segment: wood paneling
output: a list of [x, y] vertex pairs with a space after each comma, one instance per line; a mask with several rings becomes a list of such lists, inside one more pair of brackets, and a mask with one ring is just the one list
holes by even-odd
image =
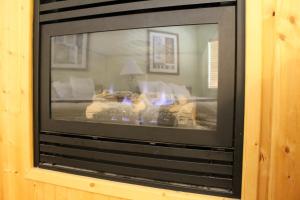
[[[262, 87], [262, 50], [261, 46], [262, 36], [262, 16], [260, 13], [262, 9], [261, 0], [247, 0], [246, 4], [246, 66], [245, 75], [246, 73], [245, 82], [245, 110], [244, 135], [243, 168], [242, 197], [242, 199], [248, 200], [249, 199], [254, 200], [257, 196], [258, 175], [259, 169], [258, 162], [261, 127], [261, 93]], [[252, 189], [249, 189], [250, 185]]]
[[270, 155], [271, 151], [270, 147], [271, 131], [272, 108], [273, 96], [272, 98], [273, 90], [273, 65], [274, 43], [274, 29], [275, 15], [274, 4], [277, 3], [273, 0], [264, 0], [262, 3], [263, 8], [262, 13], [262, 52], [264, 56], [262, 58], [262, 97], [261, 101], [263, 106], [261, 112], [261, 132], [260, 136], [259, 175], [258, 195], [258, 199], [268, 199], [269, 172], [270, 162]]
[[[299, 150], [300, 142], [300, 22], [300, 0], [247, 0], [247, 43], [246, 92], [244, 165], [243, 178], [243, 200], [266, 200], [299, 199], [300, 193], [299, 187], [300, 183], [300, 154]], [[108, 192], [97, 193], [101, 188], [96, 190], [91, 178], [81, 182], [73, 182], [69, 180], [84, 180], [79, 178], [70, 179], [71, 175], [54, 175], [50, 172], [48, 177], [52, 177], [51, 183], [29, 180], [26, 176], [31, 165], [32, 145], [32, 86], [32, 35], [33, 1], [29, 0], [0, 0], [0, 200], [121, 200], [114, 196], [120, 196], [119, 192], [125, 192], [112, 189]], [[151, 199], [152, 194], [159, 199], [224, 199], [215, 197], [199, 196], [182, 193], [167, 193], [135, 186], [137, 195], [135, 198], [131, 185], [127, 195], [133, 198], [129, 199]]]
[[300, 0], [293, 0], [287, 1], [280, 0], [276, 1], [275, 14], [274, 51], [274, 55], [268, 55], [273, 57], [273, 87], [272, 118], [271, 123], [272, 133], [270, 142], [271, 146], [271, 150], [268, 193], [270, 199], [299, 199], [300, 195], [299, 184], [300, 186], [300, 154], [299, 150], [300, 144], [300, 139], [299, 135], [300, 131], [300, 49], [300, 11], [299, 13], [300, 4]]
[[299, 78], [300, 70], [300, 25], [299, 21], [300, 15], [299, 10], [300, 6], [300, 2], [296, 0], [285, 1], [281, 0], [263, 0], [263, 38], [262, 42], [263, 54], [262, 64], [263, 68], [262, 115], [260, 153], [259, 184], [258, 195], [259, 199], [270, 199], [274, 200], [289, 199], [299, 199], [300, 192], [297, 188], [300, 183], [300, 152], [296, 150], [300, 143], [299, 133], [300, 121], [300, 82]]

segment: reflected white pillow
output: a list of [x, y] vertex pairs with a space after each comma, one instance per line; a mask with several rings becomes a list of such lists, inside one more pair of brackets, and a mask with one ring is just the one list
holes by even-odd
[[51, 88], [51, 100], [58, 100], [59, 98], [59, 97], [54, 86], [53, 85], [52, 83]]
[[[72, 90], [71, 86], [69, 82], [65, 82], [55, 81], [52, 83], [53, 88], [55, 91], [55, 92], [53, 91], [52, 93], [53, 95], [56, 94], [56, 97], [58, 99], [64, 100], [67, 99], [72, 99], [73, 97]], [[55, 98], [55, 97], [52, 97], [52, 99]]]
[[164, 92], [166, 94], [173, 94], [172, 88], [166, 83], [162, 81], [159, 81], [158, 90], [158, 92]]
[[92, 99], [95, 94], [95, 87], [93, 79], [89, 78], [82, 78], [72, 77], [70, 78], [70, 82], [72, 89], [73, 99], [80, 100], [92, 100]]
[[186, 87], [187, 86], [181, 85], [179, 85], [171, 83], [169, 85], [172, 89], [174, 96], [179, 97], [179, 96], [190, 97], [191, 95], [189, 91]]
[[152, 93], [152, 92], [154, 93], [158, 91], [159, 87], [159, 82], [155, 81], [139, 81], [138, 83], [139, 89], [141, 93], [149, 93], [147, 92]]

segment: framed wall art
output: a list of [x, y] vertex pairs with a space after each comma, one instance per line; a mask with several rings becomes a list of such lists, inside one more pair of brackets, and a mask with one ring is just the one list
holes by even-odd
[[149, 57], [148, 72], [151, 73], [156, 73], [171, 74], [178, 75], [179, 73], [179, 58], [178, 54], [179, 48], [179, 43], [178, 34], [165, 32], [155, 31], [150, 30], [148, 31], [149, 49]]
[[87, 61], [86, 63], [87, 57], [87, 34], [78, 34], [74, 35], [56, 36], [51, 38], [51, 66], [52, 68], [61, 69], [86, 69], [87, 67]]

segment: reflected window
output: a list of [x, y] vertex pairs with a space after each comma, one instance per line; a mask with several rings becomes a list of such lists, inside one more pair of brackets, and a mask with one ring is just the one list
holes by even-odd
[[210, 41], [208, 44], [208, 88], [211, 89], [217, 89], [218, 87], [218, 54], [219, 44], [218, 40], [214, 41]]

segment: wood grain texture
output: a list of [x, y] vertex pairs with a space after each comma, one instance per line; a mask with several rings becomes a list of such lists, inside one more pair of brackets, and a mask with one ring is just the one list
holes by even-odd
[[[245, 125], [245, 135], [243, 173], [243, 192], [242, 199], [249, 200], [298, 200], [300, 195], [300, 154], [299, 150], [300, 142], [300, 14], [300, 0], [247, 0], [247, 19], [246, 92]], [[135, 200], [192, 200], [197, 199], [206, 200], [227, 199], [216, 197], [161, 190], [127, 184], [116, 183], [43, 170], [32, 169], [32, 47], [33, 0], [0, 0], [0, 200], [123, 200], [119, 197]]]
[[[3, 140], [3, 135], [4, 135], [1, 127], [3, 127], [4, 126], [3, 121], [3, 115], [0, 115], [0, 200], [2, 200], [4, 199], [3, 182], [3, 146], [2, 148]], [[1, 53], [1, 50], [2, 52], [4, 48], [3, 43], [4, 42], [0, 39], [0, 70], [3, 68], [3, 62], [1, 62], [4, 58], [3, 57], [3, 53]], [[2, 15], [0, 14], [0, 38], [2, 38], [3, 38], [3, 27], [4, 29], [3, 23], [4, 21]], [[0, 111], [1, 109], [1, 105], [3, 101], [3, 97], [1, 89], [0, 92]], [[0, 6], [0, 13], [4, 13], [3, 12], [3, 8], [4, 7]], [[0, 79], [0, 86], [1, 84], [2, 83]]]
[[299, 78], [300, 64], [300, 25], [299, 21], [300, 15], [299, 10], [300, 6], [300, 2], [296, 0], [285, 1], [281, 0], [265, 0], [261, 2], [263, 6], [262, 45], [263, 54], [262, 61], [262, 105], [260, 144], [260, 159], [258, 183], [258, 194], [257, 199], [265, 200], [266, 199], [274, 200], [289, 199], [293, 200], [299, 199], [300, 193], [299, 189], [300, 177], [300, 154], [299, 149], [300, 141], [299, 137], [300, 117], [300, 82]]
[[261, 99], [262, 103], [261, 118], [261, 127], [260, 142], [259, 157], [258, 198], [263, 200], [268, 198], [268, 194], [269, 176], [270, 158], [271, 148], [270, 144], [272, 128], [271, 124], [272, 116], [273, 88], [273, 80], [274, 70], [273, 66], [274, 50], [274, 41], [275, 29], [274, 25], [276, 13], [275, 12], [275, 0], [263, 0], [262, 3], [262, 54], [264, 55], [262, 58], [262, 94]]
[[285, 1], [281, 0], [276, 1], [275, 31], [274, 44], [275, 50], [273, 58], [274, 75], [273, 84], [272, 124], [271, 147], [271, 155], [269, 175], [268, 199], [299, 199], [300, 193], [299, 187], [300, 183], [300, 154], [299, 150], [300, 144], [300, 139], [299, 135], [300, 131], [300, 58], [300, 14], [299, 10], [300, 6], [300, 2], [296, 0]]
[[260, 137], [261, 129], [261, 114], [262, 74], [262, 33], [262, 14], [261, 16], [262, 7], [261, 0], [250, 0], [246, 2], [246, 67], [245, 74], [246, 72], [245, 83], [245, 110], [244, 135], [243, 168], [242, 197], [242, 199], [249, 200], [255, 200], [257, 197], [257, 193], [259, 165], [258, 165]]

